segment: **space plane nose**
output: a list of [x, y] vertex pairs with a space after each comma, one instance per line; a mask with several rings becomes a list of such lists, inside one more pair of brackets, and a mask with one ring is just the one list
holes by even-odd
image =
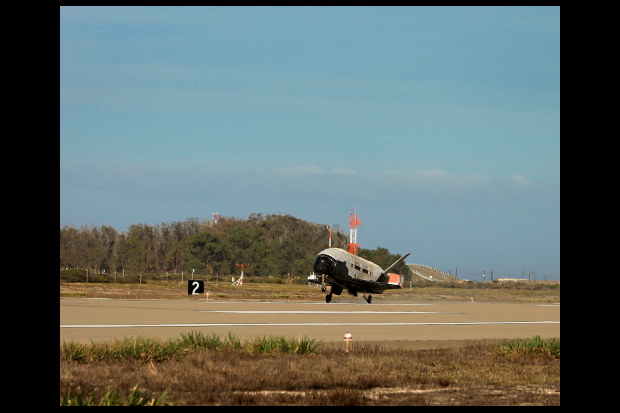
[[332, 267], [332, 263], [329, 257], [323, 256], [318, 256], [315, 261], [313, 267], [314, 271], [321, 274], [330, 274]]

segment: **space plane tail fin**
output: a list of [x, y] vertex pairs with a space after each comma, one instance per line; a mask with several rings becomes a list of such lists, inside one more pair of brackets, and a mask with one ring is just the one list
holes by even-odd
[[408, 253], [404, 255], [397, 260], [391, 265], [383, 271], [384, 273], [385, 274], [386, 274], [393, 268], [411, 254], [409, 253]]

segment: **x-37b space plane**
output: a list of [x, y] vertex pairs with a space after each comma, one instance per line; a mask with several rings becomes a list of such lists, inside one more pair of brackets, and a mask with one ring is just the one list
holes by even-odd
[[313, 268], [318, 277], [309, 277], [308, 281], [322, 286], [322, 291], [326, 292], [327, 285], [332, 288], [326, 296], [326, 303], [330, 302], [333, 294], [340, 295], [344, 288], [352, 295], [357, 297], [357, 293], [362, 293], [364, 298], [370, 304], [372, 300], [370, 293], [382, 294], [386, 289], [400, 289], [399, 284], [389, 284], [388, 271], [394, 267], [407, 257], [409, 253], [402, 256], [385, 270], [376, 264], [339, 248], [329, 248], [320, 252], [316, 257]]

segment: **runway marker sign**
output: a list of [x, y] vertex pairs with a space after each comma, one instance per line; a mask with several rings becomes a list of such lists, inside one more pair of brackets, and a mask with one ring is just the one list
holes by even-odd
[[188, 295], [198, 295], [204, 293], [204, 281], [202, 280], [188, 280]]

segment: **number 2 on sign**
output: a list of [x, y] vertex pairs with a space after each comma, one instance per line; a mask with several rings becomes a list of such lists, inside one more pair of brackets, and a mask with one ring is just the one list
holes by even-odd
[[204, 293], [204, 281], [200, 280], [188, 280], [187, 289], [188, 296], [189, 295], [198, 295], [202, 293]]

